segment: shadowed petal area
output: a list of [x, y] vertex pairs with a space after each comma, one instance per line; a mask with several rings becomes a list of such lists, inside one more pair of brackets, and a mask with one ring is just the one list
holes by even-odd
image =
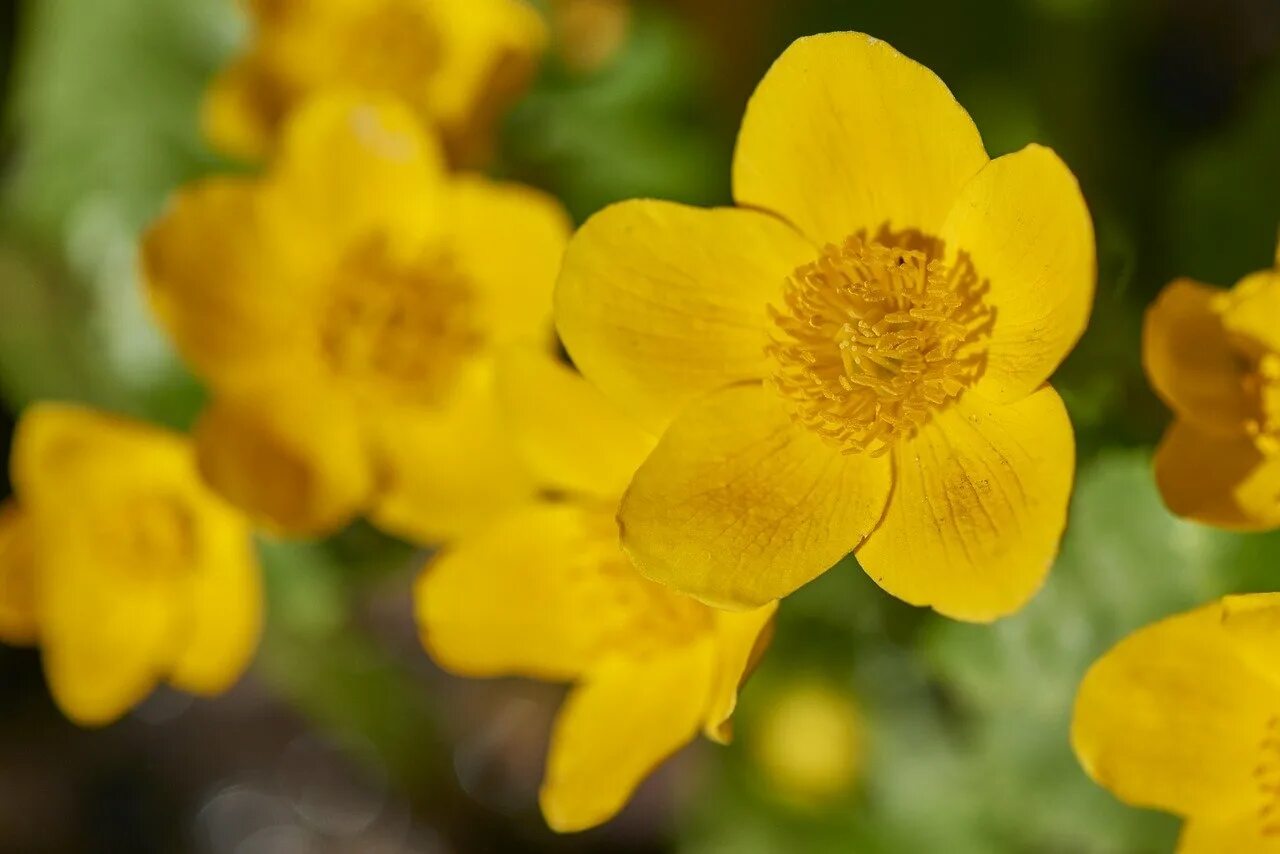
[[546, 486], [614, 501], [623, 493], [637, 468], [655, 445], [656, 438], [640, 428], [586, 379], [545, 352], [523, 349], [503, 357], [498, 368], [498, 391], [514, 440], [533, 474]]
[[736, 708], [739, 690], [760, 660], [772, 639], [773, 631], [773, 619], [778, 607], [776, 601], [750, 611], [735, 612], [715, 611], [715, 641], [718, 652], [710, 703], [704, 727], [704, 735], [720, 743], [727, 744], [732, 736], [731, 716]]
[[1072, 746], [1088, 774], [1126, 803], [1196, 816], [1231, 818], [1259, 802], [1258, 783], [1251, 772], [1264, 759], [1262, 741], [1275, 737], [1273, 722], [1280, 704], [1280, 687], [1238, 654], [1236, 641], [1223, 629], [1221, 604], [1216, 603], [1144, 627], [1117, 644], [1091, 667], [1078, 690], [1071, 730]]
[[630, 201], [607, 208], [590, 219], [571, 240], [556, 290], [556, 322], [566, 347], [580, 371], [648, 428], [658, 432], [687, 403], [702, 394], [737, 381], [762, 378], [769, 370], [765, 355], [767, 304], [780, 300], [784, 280], [796, 267], [813, 259], [816, 251], [789, 227], [767, 214], [735, 209], [700, 209], [666, 202]]
[[1245, 531], [1261, 531], [1280, 526], [1280, 460], [1264, 456], [1246, 435], [1227, 436], [1206, 432], [1185, 421], [1177, 420], [1168, 429], [1155, 453], [1155, 477], [1164, 501], [1172, 512], [1185, 518], [1216, 527]]
[[857, 554], [864, 569], [886, 591], [912, 604], [932, 606], [937, 612], [959, 619], [985, 623], [1020, 609], [1042, 585], [1054, 560], [1065, 525], [1075, 465], [1074, 438], [1066, 411], [1057, 393], [1048, 386], [1013, 405], [995, 404], [971, 393], [920, 431], [919, 436], [895, 448], [896, 477], [894, 493], [880, 526]]
[[32, 523], [13, 499], [0, 504], [0, 641], [10, 644], [26, 645], [36, 643], [38, 635], [38, 623], [35, 597], [36, 569]]
[[739, 205], [761, 208], [781, 215], [817, 243], [837, 243], [864, 228], [870, 235], [886, 224], [896, 231], [914, 229], [936, 235], [962, 187], [988, 161], [980, 136], [970, 117], [935, 74], [882, 41], [859, 33], [843, 32], [797, 39], [775, 62], [749, 101], [738, 140], [733, 169], [734, 197]]
[[1143, 332], [1143, 362], [1150, 382], [1161, 399], [1181, 417], [1194, 423], [1202, 430], [1228, 435], [1242, 435], [1244, 422], [1252, 417], [1253, 410], [1243, 385], [1245, 366], [1242, 357], [1231, 348], [1221, 315], [1212, 305], [1226, 294], [1221, 290], [1186, 278], [1169, 283], [1146, 313]]
[[619, 811], [642, 780], [664, 760], [695, 737], [705, 716], [714, 662], [713, 645], [707, 639], [686, 647], [642, 659], [618, 656], [606, 660], [572, 690], [558, 716], [552, 736], [539, 802], [548, 825], [559, 832], [579, 831], [605, 822]]
[[988, 287], [982, 301], [995, 313], [991, 336], [986, 342], [987, 366], [982, 382], [984, 395], [1008, 403], [1035, 392], [1049, 377], [1084, 333], [1092, 308], [1096, 279], [1095, 241], [1091, 218], [1075, 177], [1052, 149], [1033, 145], [990, 162], [963, 188], [940, 233], [955, 270], [959, 259], [968, 258], [982, 287]]
[[455, 673], [473, 677], [517, 675], [554, 680], [577, 678], [599, 653], [602, 625], [595, 621], [610, 616], [588, 610], [591, 600], [587, 594], [595, 569], [584, 564], [589, 550], [599, 548], [589, 537], [582, 511], [575, 506], [539, 503], [515, 510], [436, 557], [425, 569], [415, 585], [415, 609], [422, 643], [440, 665]]
[[774, 390], [750, 383], [715, 392], [691, 405], [671, 426], [634, 478], [620, 509], [623, 545], [644, 575], [715, 606], [739, 609], [756, 607], [786, 595], [816, 577], [860, 544], [878, 523], [890, 491], [891, 465], [888, 456], [846, 455], [790, 420]]

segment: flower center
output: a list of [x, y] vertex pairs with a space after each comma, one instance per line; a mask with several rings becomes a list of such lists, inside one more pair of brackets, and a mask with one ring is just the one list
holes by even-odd
[[405, 96], [417, 96], [425, 87], [439, 67], [442, 51], [440, 32], [430, 12], [430, 4], [412, 3], [394, 2], [371, 3], [369, 10], [361, 9], [357, 17], [344, 27], [335, 43], [342, 46], [336, 53], [335, 75], [346, 81], [354, 81], [373, 90], [397, 92]]
[[1254, 403], [1254, 416], [1245, 422], [1245, 428], [1259, 450], [1265, 454], [1270, 455], [1280, 452], [1280, 354], [1267, 352], [1252, 360], [1251, 369], [1244, 375], [1243, 382], [1246, 393]]
[[190, 512], [181, 500], [167, 495], [145, 494], [122, 500], [115, 511], [98, 515], [95, 542], [105, 564], [142, 582], [150, 582], [172, 577], [189, 569], [196, 556], [196, 524]]
[[620, 652], [641, 657], [691, 642], [711, 628], [710, 611], [692, 598], [678, 594], [642, 576], [620, 548], [613, 504], [595, 509], [587, 518], [587, 543], [580, 553], [581, 559], [576, 596], [576, 610], [600, 627], [598, 653]]
[[428, 255], [406, 265], [389, 259], [381, 242], [373, 242], [350, 254], [341, 266], [321, 321], [319, 346], [325, 362], [333, 372], [359, 390], [395, 400], [429, 403], [437, 401], [450, 387], [461, 365], [481, 343], [472, 312], [474, 298], [470, 285], [445, 255]]
[[953, 269], [921, 249], [867, 242], [854, 235], [838, 246], [828, 244], [816, 261], [796, 269], [784, 284], [782, 308], [768, 306], [773, 330], [765, 350], [777, 363], [772, 379], [797, 421], [848, 453], [884, 454], [896, 440], [914, 435], [937, 411], [951, 404], [984, 373], [986, 361], [982, 339], [989, 334], [995, 311], [984, 305], [975, 270], [964, 255]]

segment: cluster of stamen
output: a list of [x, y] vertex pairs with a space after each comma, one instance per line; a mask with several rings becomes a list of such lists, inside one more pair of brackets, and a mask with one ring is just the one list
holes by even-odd
[[965, 258], [951, 267], [924, 250], [864, 241], [855, 235], [839, 246], [828, 245], [817, 260], [796, 270], [785, 282], [782, 307], [768, 307], [773, 329], [766, 351], [776, 362], [772, 383], [789, 403], [795, 419], [848, 453], [883, 454], [896, 440], [914, 435], [937, 411], [954, 401], [983, 374], [986, 353], [979, 343], [990, 331], [995, 313], [983, 303], [976, 272]]
[[1268, 455], [1280, 453], [1280, 354], [1267, 352], [1252, 360], [1252, 368], [1243, 378], [1245, 391], [1253, 403], [1253, 415], [1245, 422], [1245, 428], [1259, 450]]
[[707, 608], [689, 597], [678, 594], [642, 576], [619, 548], [617, 527], [611, 504], [588, 516], [587, 540], [579, 555], [576, 611], [589, 616], [591, 622], [599, 626], [598, 649], [601, 654], [618, 653], [641, 657], [690, 643], [710, 629], [710, 613]]
[[480, 335], [474, 324], [472, 290], [466, 278], [459, 274], [446, 256], [429, 255], [407, 264], [390, 259], [380, 243], [371, 243], [352, 253], [340, 270], [320, 326], [319, 345], [324, 361], [338, 377], [381, 396], [410, 401], [431, 402], [442, 396], [456, 376], [459, 365], [480, 345]]
[[153, 580], [178, 574], [189, 568], [194, 561], [197, 547], [196, 525], [191, 512], [181, 499], [167, 495], [147, 493], [121, 500], [115, 512], [97, 515], [96, 548], [105, 565], [140, 579]]

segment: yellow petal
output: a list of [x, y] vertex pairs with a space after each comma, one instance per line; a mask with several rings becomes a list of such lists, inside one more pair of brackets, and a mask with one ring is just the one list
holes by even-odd
[[704, 393], [741, 380], [757, 379], [766, 375], [766, 304], [780, 302], [783, 280], [799, 265], [813, 260], [817, 252], [786, 225], [759, 212], [731, 209], [706, 210], [657, 201], [630, 201], [610, 207], [591, 218], [571, 240], [556, 291], [556, 323], [565, 345], [582, 373], [651, 430], [660, 430], [685, 404]]
[[1276, 657], [1276, 650], [1280, 648], [1280, 593], [1260, 593], [1228, 596], [1221, 600], [1223, 628], [1236, 644], [1238, 653], [1274, 679], [1280, 680], [1280, 657]]
[[545, 352], [528, 349], [508, 354], [498, 366], [498, 393], [509, 422], [510, 431], [527, 466], [541, 484], [569, 492], [614, 500], [621, 495], [638, 467], [654, 446], [656, 439], [638, 426], [576, 372]]
[[429, 108], [448, 136], [456, 158], [465, 163], [483, 162], [490, 151], [494, 125], [505, 109], [525, 90], [535, 73], [547, 40], [546, 26], [534, 8], [522, 0], [437, 0], [433, 7], [442, 38], [448, 48], [443, 52], [441, 65], [430, 81]]
[[1252, 274], [1235, 285], [1223, 301], [1222, 322], [1229, 334], [1243, 340], [1247, 352], [1269, 351], [1273, 353], [1280, 352], [1280, 324], [1275, 323], [1280, 314], [1280, 271], [1268, 270]]
[[1150, 382], [1163, 401], [1180, 416], [1206, 430], [1227, 435], [1241, 435], [1244, 422], [1252, 416], [1253, 408], [1245, 392], [1242, 360], [1231, 348], [1221, 315], [1214, 307], [1214, 302], [1225, 294], [1220, 290], [1185, 278], [1170, 283], [1146, 313], [1143, 332], [1143, 362]]
[[37, 569], [31, 523], [15, 501], [9, 500], [0, 505], [0, 641], [11, 644], [24, 645], [35, 644], [38, 634], [38, 626], [35, 595]]
[[201, 130], [212, 146], [226, 155], [245, 160], [257, 160], [266, 156], [271, 149], [278, 123], [285, 105], [276, 92], [276, 85], [255, 55], [250, 54], [234, 63], [218, 74], [209, 86], [201, 105]]
[[1236, 642], [1222, 627], [1222, 607], [1216, 603], [1144, 627], [1117, 644], [1088, 670], [1077, 695], [1071, 733], [1072, 746], [1088, 774], [1127, 804], [1164, 809], [1184, 815], [1233, 817], [1257, 802], [1258, 790], [1253, 769], [1263, 763], [1271, 764], [1279, 724], [1280, 686], [1238, 654]]
[[[590, 591], [605, 581], [589, 556], [600, 551], [599, 534], [593, 535], [582, 509], [571, 504], [542, 503], [514, 510], [435, 557], [424, 570], [415, 587], [415, 609], [422, 642], [439, 665], [455, 673], [475, 677], [519, 675], [552, 680], [568, 680], [578, 677], [600, 652], [602, 623], [609, 615], [583, 607], [591, 604]], [[622, 559], [614, 546], [615, 560]]]
[[1172, 512], [1182, 517], [1215, 527], [1245, 531], [1268, 530], [1280, 526], [1280, 460], [1263, 456], [1252, 441], [1244, 435], [1231, 437], [1205, 432], [1185, 421], [1176, 420], [1167, 431], [1155, 453], [1155, 477], [1163, 499]]
[[755, 610], [740, 612], [715, 611], [717, 657], [709, 707], [704, 726], [704, 735], [722, 744], [728, 743], [732, 735], [731, 717], [736, 707], [739, 689], [757, 665], [772, 639], [774, 615], [777, 609], [777, 603], [771, 603]]
[[202, 471], [216, 491], [267, 528], [285, 535], [318, 536], [340, 528], [365, 509], [375, 489], [374, 467], [359, 426], [347, 402], [288, 388], [274, 387], [215, 398], [193, 429]]
[[271, 239], [255, 182], [239, 177], [216, 177], [194, 183], [178, 193], [164, 214], [153, 224], [142, 240], [142, 262], [152, 308], [184, 357], [205, 377], [224, 383], [288, 373], [294, 353], [303, 346], [297, 300], [282, 274], [277, 242]]
[[988, 161], [979, 134], [971, 119], [934, 72], [900, 54], [884, 42], [862, 34], [845, 32], [812, 36], [795, 41], [771, 67], [748, 104], [738, 141], [733, 170], [734, 196], [740, 205], [762, 208], [782, 215], [817, 243], [838, 243], [862, 229], [873, 237], [886, 224], [894, 230], [915, 229], [935, 235], [964, 184]]
[[200, 517], [200, 553], [183, 577], [176, 607], [181, 616], [176, 656], [168, 679], [176, 688], [209, 697], [226, 691], [240, 678], [254, 656], [261, 631], [263, 603], [262, 580], [249, 525], [244, 517], [212, 494], [193, 494], [190, 498]]
[[476, 364], [464, 370], [450, 400], [438, 409], [419, 407], [391, 410], [376, 426], [384, 486], [369, 517], [386, 531], [424, 544], [440, 544], [478, 530], [502, 512], [527, 502], [537, 491], [537, 485], [518, 454], [509, 426], [498, 403], [492, 364]]
[[545, 821], [557, 832], [571, 832], [593, 827], [613, 817], [624, 805], [640, 782], [659, 764], [695, 737], [706, 712], [713, 665], [712, 644], [706, 640], [686, 648], [641, 660], [615, 656], [600, 664], [567, 698], [554, 727], [540, 799]]
[[634, 478], [620, 510], [623, 545], [644, 575], [714, 606], [741, 609], [757, 607], [786, 595], [817, 576], [859, 545], [878, 523], [890, 490], [891, 467], [887, 456], [845, 455], [790, 420], [776, 394], [757, 383], [723, 390], [692, 404], [672, 425]]
[[367, 95], [341, 93], [316, 96], [298, 109], [286, 123], [278, 160], [271, 175], [271, 188], [281, 206], [296, 221], [299, 232], [297, 251], [321, 255], [369, 241], [382, 241], [392, 258], [407, 258], [423, 248], [425, 240], [442, 221], [444, 164], [438, 141], [428, 137], [412, 113], [393, 99]]
[[477, 176], [466, 176], [452, 182], [448, 195], [454, 260], [475, 290], [478, 318], [487, 340], [497, 347], [514, 343], [547, 347], [552, 339], [552, 293], [571, 226], [567, 214], [555, 199], [539, 191], [514, 184], [493, 183]]
[[912, 604], [932, 606], [936, 611], [957, 619], [986, 622], [1018, 610], [1039, 590], [1054, 560], [1065, 525], [1075, 465], [1074, 438], [1069, 418], [1057, 393], [1046, 385], [1033, 395], [1011, 405], [992, 403], [971, 393], [920, 431], [918, 436], [895, 449], [896, 485], [882, 523], [857, 555], [866, 572], [886, 591]]
[[1259, 813], [1260, 807], [1251, 809], [1247, 808], [1233, 819], [1193, 817], [1185, 822], [1177, 843], [1176, 854], [1280, 854], [1280, 818], [1275, 817], [1278, 807], [1273, 807], [1264, 816]]
[[988, 287], [983, 300], [995, 313], [991, 336], [986, 342], [988, 362], [983, 382], [985, 395], [1008, 403], [1030, 394], [1047, 380], [1082, 335], [1092, 308], [1096, 278], [1095, 240], [1091, 219], [1075, 177], [1052, 150], [1032, 144], [1018, 152], [992, 160], [963, 188], [941, 232], [954, 271], [967, 256], [980, 283]]

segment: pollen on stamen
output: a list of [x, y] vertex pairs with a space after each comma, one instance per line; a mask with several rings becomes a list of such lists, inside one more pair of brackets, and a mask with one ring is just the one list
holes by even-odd
[[941, 409], [951, 404], [980, 377], [985, 367], [984, 338], [989, 334], [995, 313], [984, 304], [976, 273], [967, 259], [952, 267], [920, 250], [864, 241], [855, 235], [839, 246], [828, 245], [814, 262], [796, 269], [784, 283], [782, 307], [768, 306], [772, 329], [766, 351], [776, 363], [772, 381], [800, 423], [848, 453], [884, 454], [898, 439], [914, 435]]

